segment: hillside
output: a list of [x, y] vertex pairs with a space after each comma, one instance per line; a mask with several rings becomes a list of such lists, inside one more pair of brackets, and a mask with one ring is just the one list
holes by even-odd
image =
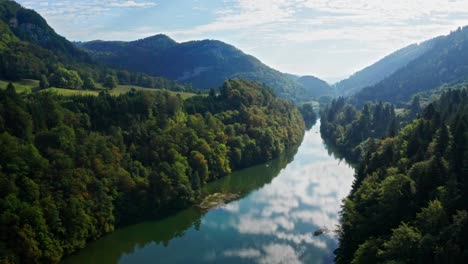
[[0, 93], [0, 263], [58, 263], [62, 257], [84, 247], [87, 243], [113, 231], [116, 227], [165, 214], [192, 204], [199, 195], [203, 186], [236, 170], [278, 158], [283, 153], [296, 147], [302, 140], [304, 133], [304, 122], [298, 109], [290, 103], [277, 99], [270, 89], [261, 84], [242, 80], [231, 80], [224, 83], [220, 95], [199, 96], [184, 100], [179, 96], [168, 93], [146, 93], [138, 90], [115, 97], [104, 93], [98, 96], [59, 96], [52, 93], [36, 93], [23, 97], [10, 85]]
[[5, 32], [5, 24], [9, 28], [10, 32], [14, 34], [19, 40], [36, 45], [42, 48], [53, 51], [54, 55], [59, 57], [61, 61], [90, 62], [90, 57], [84, 52], [75, 47], [74, 45], [63, 37], [59, 35], [47, 24], [46, 20], [33, 10], [24, 8], [14, 1], [6, 0], [0, 0], [0, 19], [3, 23], [2, 27], [2, 31]]
[[219, 87], [225, 80], [235, 78], [242, 78], [264, 83], [273, 88], [279, 96], [297, 101], [309, 101], [316, 92], [309, 94], [308, 90], [322, 89], [323, 83], [318, 82], [319, 87], [304, 87], [287, 75], [269, 67], [254, 57], [246, 54], [233, 46], [217, 40], [206, 40], [178, 43], [164, 35], [156, 35], [148, 38], [130, 42], [114, 41], [94, 41], [76, 44], [90, 53], [92, 57], [101, 62], [122, 69], [141, 72], [155, 76], [163, 76], [181, 83], [190, 84], [195, 88], [207, 90], [213, 87]]
[[299, 78], [298, 77], [297, 81], [300, 85], [301, 84], [305, 92], [310, 96], [315, 98], [319, 98], [323, 96], [330, 96], [334, 95], [335, 91], [328, 83], [316, 77], [312, 76], [303, 76]]
[[437, 38], [418, 44], [413, 44], [397, 51], [387, 56], [375, 63], [354, 74], [348, 78], [339, 82], [334, 85], [340, 95], [347, 96], [355, 94], [365, 87], [371, 86], [376, 84], [400, 69], [404, 67], [410, 62], [419, 57], [432, 48], [437, 41]]
[[468, 77], [468, 26], [457, 30], [446, 36], [438, 38], [433, 47], [422, 55], [394, 73], [390, 76], [373, 86], [367, 87], [355, 95], [359, 102], [372, 101], [386, 101], [399, 104], [409, 101], [414, 94], [430, 90], [437, 88], [446, 83], [455, 83], [463, 81]]
[[96, 88], [95, 82], [103, 83], [110, 78], [123, 85], [137, 85], [150, 88], [163, 88], [180, 91], [186, 91], [191, 89], [164, 78], [150, 76], [145, 74], [113, 69], [95, 62], [89, 55], [55, 32], [39, 14], [32, 10], [24, 8], [15, 2], [7, 0], [0, 0], [0, 80], [18, 81], [25, 79], [43, 80], [43, 89], [49, 86], [78, 90], [85, 89], [92, 90]]
[[[356, 176], [351, 193], [344, 202], [339, 235], [340, 241], [339, 248], [335, 251], [337, 263], [465, 263], [468, 255], [467, 245], [468, 241], [468, 186], [467, 182], [468, 164], [468, 90], [464, 89], [448, 90], [437, 100], [426, 107], [422, 115], [396, 133], [380, 140], [370, 140], [364, 158], [356, 172]], [[359, 128], [354, 135], [363, 130]]]

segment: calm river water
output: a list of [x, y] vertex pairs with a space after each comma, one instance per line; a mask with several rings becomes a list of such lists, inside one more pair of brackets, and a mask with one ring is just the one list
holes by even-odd
[[303, 141], [296, 153], [265, 164], [240, 171], [211, 184], [204, 189], [204, 193], [227, 192], [241, 194], [241, 199], [204, 213], [196, 208], [190, 208], [177, 214], [158, 221], [143, 223], [123, 228], [88, 245], [85, 249], [66, 259], [63, 263], [191, 263], [333, 263], [333, 251], [337, 246], [337, 239], [333, 230], [321, 236], [314, 236], [314, 231], [321, 229], [335, 230], [338, 220], [338, 215], [342, 199], [349, 193], [353, 179], [354, 169], [343, 161], [337, 159], [329, 153], [320, 136], [318, 123], [306, 133]]

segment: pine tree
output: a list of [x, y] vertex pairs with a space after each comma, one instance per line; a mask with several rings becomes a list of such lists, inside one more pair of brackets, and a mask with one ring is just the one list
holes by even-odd
[[50, 87], [49, 81], [48, 80], [46, 76], [45, 75], [41, 75], [39, 87], [41, 88], [39, 89], [46, 89]]

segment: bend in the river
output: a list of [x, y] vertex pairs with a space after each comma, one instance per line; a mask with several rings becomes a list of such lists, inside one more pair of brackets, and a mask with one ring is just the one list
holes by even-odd
[[[64, 263], [221, 263], [329, 263], [333, 261], [333, 251], [337, 245], [336, 235], [333, 231], [338, 223], [338, 216], [342, 199], [350, 192], [354, 171], [352, 167], [330, 155], [320, 136], [319, 123], [306, 133], [303, 141], [293, 158], [289, 155], [262, 165], [243, 170], [210, 184], [203, 190], [206, 194], [222, 192], [227, 193], [239, 193], [242, 198], [205, 213], [195, 207], [190, 208], [158, 221], [144, 223], [120, 229], [105, 237], [88, 245], [85, 249], [66, 259]], [[327, 230], [322, 236], [315, 236], [313, 232], [320, 229]]]

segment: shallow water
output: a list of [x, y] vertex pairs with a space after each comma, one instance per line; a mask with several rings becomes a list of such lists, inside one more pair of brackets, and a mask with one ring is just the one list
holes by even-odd
[[[206, 194], [218, 192], [240, 193], [241, 199], [204, 213], [196, 208], [190, 208], [177, 214], [158, 221], [143, 223], [120, 229], [109, 235], [88, 245], [85, 249], [66, 259], [63, 263], [298, 263], [333, 263], [333, 251], [337, 246], [337, 238], [333, 231], [338, 223], [338, 215], [342, 199], [349, 193], [353, 179], [354, 169], [343, 161], [338, 160], [329, 154], [319, 134], [319, 122], [312, 129], [306, 132], [303, 142], [295, 154], [235, 173], [209, 185], [203, 190]], [[314, 236], [314, 230], [325, 229], [331, 230], [320, 236]]]

